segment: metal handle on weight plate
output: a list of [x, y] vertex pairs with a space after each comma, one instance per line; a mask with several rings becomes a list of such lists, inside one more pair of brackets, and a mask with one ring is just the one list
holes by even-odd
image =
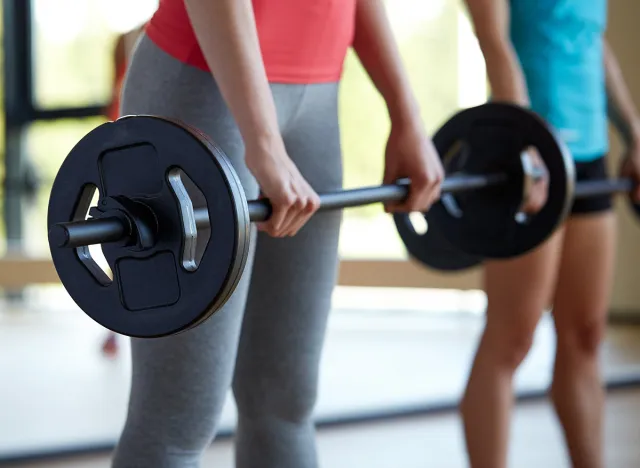
[[[103, 218], [59, 223], [52, 226], [49, 235], [53, 245], [70, 248], [121, 241], [130, 235], [129, 229], [120, 218]], [[353, 207], [382, 202], [401, 201], [407, 197], [410, 183], [409, 179], [403, 179], [394, 184], [360, 188], [320, 194], [320, 206], [319, 211], [323, 211]], [[445, 179], [441, 186], [441, 193], [452, 193], [477, 189], [504, 183], [509, 179], [506, 173], [497, 173], [496, 174], [474, 175], [459, 174]], [[259, 222], [268, 220], [271, 214], [271, 205], [268, 199], [248, 201], [248, 208], [250, 222]], [[197, 229], [203, 229], [209, 226], [208, 213], [206, 209], [196, 209], [194, 212]]]

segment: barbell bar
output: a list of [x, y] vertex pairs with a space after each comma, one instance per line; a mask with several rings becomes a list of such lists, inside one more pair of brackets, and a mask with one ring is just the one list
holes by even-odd
[[[132, 234], [131, 229], [132, 223], [117, 217], [103, 217], [76, 221], [57, 223], [52, 226], [49, 232], [50, 242], [57, 247], [77, 248], [77, 247], [123, 241]], [[401, 201], [408, 196], [410, 183], [409, 179], [404, 179], [395, 184], [359, 188], [319, 194], [320, 204], [318, 211], [327, 211], [367, 205], [368, 204]], [[508, 179], [507, 173], [497, 173], [482, 175], [457, 174], [445, 179], [441, 185], [441, 192], [446, 193], [454, 193], [478, 189], [506, 183]], [[268, 199], [260, 199], [247, 202], [249, 217], [250, 222], [259, 222], [268, 220], [271, 213], [271, 205]], [[194, 209], [194, 218], [197, 229], [207, 229], [210, 225], [209, 216], [206, 208]]]
[[635, 182], [631, 179], [627, 178], [620, 178], [616, 179], [590, 180], [578, 182], [575, 187], [574, 198], [577, 199], [582, 199], [602, 195], [609, 195], [625, 193], [628, 194], [633, 191], [636, 186]]

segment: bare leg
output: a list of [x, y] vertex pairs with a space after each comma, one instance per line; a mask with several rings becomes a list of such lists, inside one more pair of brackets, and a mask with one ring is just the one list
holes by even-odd
[[602, 214], [574, 217], [567, 222], [553, 315], [557, 332], [557, 348], [551, 397], [564, 431], [573, 466], [577, 468], [599, 468], [604, 466], [603, 453], [603, 414], [605, 397], [601, 382], [598, 358], [598, 352], [604, 333], [612, 283], [615, 252], [615, 219], [612, 212]]
[[512, 381], [514, 372], [528, 353], [534, 333], [542, 313], [552, 297], [562, 242], [562, 230], [558, 230], [549, 240], [534, 251], [518, 258], [505, 261], [487, 263], [485, 269], [485, 289], [488, 298], [487, 321], [477, 352], [461, 406], [468, 455], [471, 468], [502, 468], [506, 466], [510, 418], [513, 401]]

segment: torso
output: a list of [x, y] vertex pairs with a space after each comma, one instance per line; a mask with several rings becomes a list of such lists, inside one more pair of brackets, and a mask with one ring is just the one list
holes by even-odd
[[[355, 23], [355, 0], [252, 0], [263, 59], [269, 81], [285, 83], [307, 83], [339, 81], [345, 56], [353, 38]], [[184, 4], [184, 0], [160, 0], [159, 7], [147, 26], [147, 35], [164, 51], [178, 60], [201, 69], [209, 70], [192, 28]]]
[[532, 108], [553, 125], [578, 161], [590, 160], [603, 155], [608, 149], [606, 95], [603, 59], [603, 40], [607, 18], [607, 0], [511, 0], [511, 37], [526, 77]]

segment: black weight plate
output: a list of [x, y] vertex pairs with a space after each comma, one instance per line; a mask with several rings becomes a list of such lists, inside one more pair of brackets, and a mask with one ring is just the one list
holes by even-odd
[[407, 213], [394, 213], [393, 217], [398, 232], [410, 256], [430, 269], [442, 272], [455, 272], [465, 270], [479, 265], [482, 261], [481, 257], [466, 254], [451, 245], [438, 228], [437, 224], [427, 224], [427, 230], [423, 233], [417, 233]]
[[[249, 225], [246, 198], [231, 165], [223, 153], [198, 132], [166, 119], [148, 116], [124, 117], [95, 128], [76, 144], [63, 163], [54, 181], [49, 202], [48, 225], [84, 218], [91, 196], [85, 189], [92, 185], [98, 187], [101, 196], [124, 195], [143, 202], [153, 209], [158, 219], [159, 231], [156, 245], [150, 250], [136, 252], [118, 244], [103, 244], [102, 249], [113, 273], [113, 282], [105, 281], [105, 275], [97, 275], [95, 264], [86, 261], [86, 249], [58, 248], [50, 243], [51, 256], [62, 283], [79, 307], [94, 320], [103, 326], [118, 333], [135, 337], [159, 337], [182, 332], [202, 322], [222, 306], [231, 295], [243, 271], [248, 251]], [[184, 237], [179, 205], [168, 181], [169, 170], [180, 167], [199, 189], [206, 199], [211, 227], [210, 239], [197, 269], [191, 272], [183, 267], [181, 259]]]
[[[514, 105], [503, 103], [487, 103], [479, 106], [462, 110], [442, 126], [434, 136], [434, 143], [447, 168], [447, 155], [460, 144], [463, 149], [464, 157], [462, 161], [457, 161], [457, 170], [471, 174], [483, 174], [501, 172], [509, 174], [509, 182], [500, 186], [451, 194], [444, 194], [428, 213], [429, 225], [437, 224], [439, 230], [456, 248], [470, 255], [497, 259], [514, 257], [528, 252], [545, 241], [565, 218], [570, 208], [574, 191], [575, 169], [569, 152], [550, 126], [534, 113]], [[523, 184], [522, 151], [530, 146], [537, 148], [549, 171], [549, 190], [548, 201], [541, 211], [524, 223], [518, 221], [516, 215], [522, 202]]]

